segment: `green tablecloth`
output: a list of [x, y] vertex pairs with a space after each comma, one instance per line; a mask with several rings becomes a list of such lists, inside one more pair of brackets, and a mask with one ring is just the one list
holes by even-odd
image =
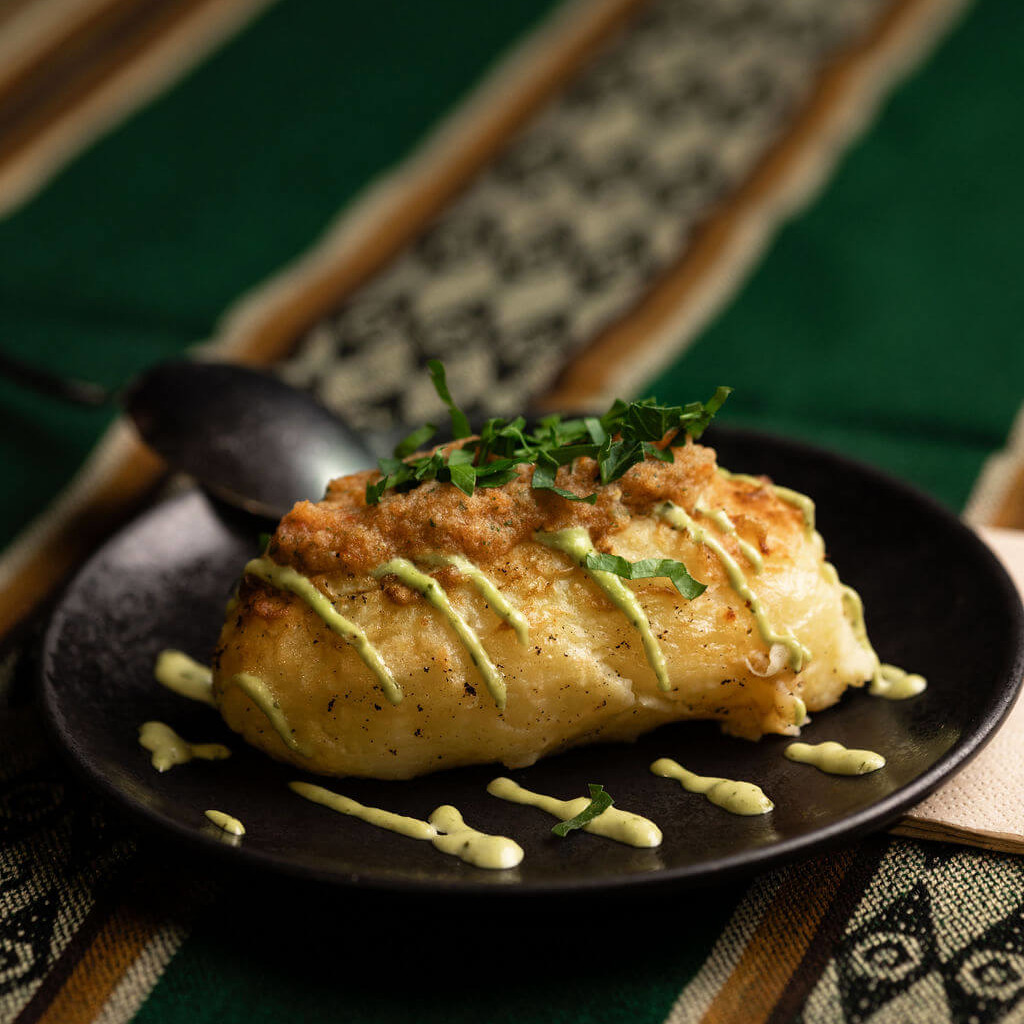
[[[145, 366], [227, 331], [224, 315], [294, 261], [321, 249], [330, 222], [449, 116], [502, 52], [540, 31], [556, 51], [575, 22], [600, 22], [565, 81], [519, 117], [498, 158], [467, 174], [403, 246], [313, 315], [284, 350], [283, 371], [371, 430], [420, 416], [404, 390], [432, 354], [446, 358], [475, 406], [536, 399], [594, 341], [643, 311], [646, 293], [672, 281], [718, 209], [734, 202], [803, 112], [821, 76], [851, 48], [883, 49], [904, 32], [897, 65], [938, 30], [951, 5], [903, 2], [705, 3], [651, 0], [619, 23], [616, 4], [556, 8], [549, 0], [389, 6], [318, 1], [256, 10], [240, 31], [79, 149], [0, 221], [0, 350], [39, 366], [117, 387]], [[16, 636], [8, 648], [0, 825], [5, 836], [0, 891], [0, 1014], [23, 1021], [661, 1021], [1014, 1020], [1024, 991], [1024, 866], [997, 854], [880, 838], [741, 884], [568, 912], [538, 900], [485, 920], [468, 907], [366, 900], [255, 876], [231, 877], [148, 836], [70, 779], [43, 736], [30, 703], [32, 660]], [[833, 124], [871, 123], [845, 155], [822, 123], [818, 172], [839, 166], [807, 208], [759, 247], [724, 267], [707, 293], [728, 301], [714, 318], [667, 319], [645, 383], [629, 376], [629, 351], [613, 363], [634, 388], [684, 402], [726, 381], [736, 388], [722, 420], [805, 438], [882, 466], [961, 509], [987, 455], [1002, 447], [1024, 395], [1024, 347], [1018, 337], [1024, 198], [1017, 182], [1022, 147], [1011, 72], [1024, 41], [1024, 17], [1013, 3], [976, 5], [873, 116], [868, 87]], [[44, 510], [96, 443], [113, 413], [70, 409], [0, 380], [0, 451], [8, 472], [0, 528], [8, 543]], [[478, 105], [500, 105], [515, 88], [511, 71]]]

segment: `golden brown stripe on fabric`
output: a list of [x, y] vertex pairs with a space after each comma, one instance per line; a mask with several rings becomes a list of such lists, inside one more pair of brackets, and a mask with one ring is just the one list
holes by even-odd
[[[82, 65], [93, 63], [102, 58], [106, 49], [114, 45], [128, 24], [138, 16], [149, 16], [146, 3], [140, 4], [134, 0], [79, 0], [77, 6], [65, 12], [54, 24], [49, 34], [37, 40], [36, 49], [20, 55], [13, 68], [0, 63], [0, 124], [6, 126], [11, 119], [11, 112], [39, 105], [41, 98], [64, 87]], [[0, 34], [5, 30], [0, 7]]]
[[0, 59], [0, 82], [36, 58], [37, 53], [48, 48], [54, 38], [64, 35], [69, 29], [83, 19], [98, 5], [104, 4], [109, 0], [0, 0]]
[[858, 848], [837, 892], [804, 954], [780, 996], [766, 1024], [790, 1024], [820, 978], [825, 967], [835, 954], [836, 947], [872, 879], [876, 874], [890, 844], [884, 837], [878, 836], [867, 841]]
[[779, 889], [788, 885], [790, 875], [802, 868], [798, 863], [760, 875], [737, 903], [729, 920], [714, 942], [703, 963], [679, 994], [665, 1019], [663, 1024], [691, 1024], [701, 1020], [726, 980], [734, 970], [758, 925], [765, 915]]
[[108, 891], [99, 895], [96, 902], [67, 943], [54, 963], [50, 966], [39, 987], [13, 1020], [11, 1024], [35, 1024], [61, 989], [109, 918], [114, 897]]
[[92, 1024], [125, 1024], [133, 1020], [190, 934], [191, 924], [163, 925], [117, 983]]
[[[39, 20], [38, 12], [41, 6], [39, 0], [0, 0], [0, 42], [7, 42], [7, 33], [16, 33], [20, 27], [22, 39], [18, 42], [25, 42], [32, 39], [33, 34], [31, 28], [27, 33], [24, 28], [25, 23]], [[62, 6], [66, 8], [69, 3], [90, 6], [94, 0], [65, 0]], [[63, 23], [74, 19], [73, 14], [70, 18], [62, 9], [59, 20]], [[37, 31], [34, 36], [41, 39], [43, 32]], [[0, 76], [4, 70], [0, 68]]]
[[[757, 253], [769, 229], [794, 205], [793, 182], [808, 177], [806, 162], [814, 160], [822, 171], [844, 136], [836, 131], [836, 124], [852, 120], [846, 105], [891, 53], [912, 44], [958, 2], [946, 0], [897, 0], [866, 36], [837, 56], [822, 74], [806, 106], [744, 184], [700, 228], [682, 258], [663, 275], [625, 318], [608, 328], [566, 366], [550, 392], [537, 403], [547, 409], [590, 408], [595, 400], [604, 400], [625, 375], [640, 385], [629, 366], [645, 365], [651, 377], [668, 357], [675, 354], [737, 285], [737, 278]], [[669, 335], [660, 344], [656, 335], [671, 328]], [[815, 153], [824, 141], [828, 151]], [[760, 231], [751, 230], [760, 221]]]
[[35, 3], [35, 0], [6, 0], [0, 4], [0, 31], [2, 31], [13, 19]]
[[46, 1008], [35, 1020], [40, 1024], [86, 1024], [93, 1021], [117, 984], [159, 929], [160, 923], [157, 918], [124, 904], [116, 908], [88, 946], [63, 985]]
[[805, 863], [800, 871], [794, 872], [775, 895], [734, 969], [704, 1014], [701, 1024], [759, 1024], [766, 1021], [793, 976], [853, 861], [853, 851], [844, 850]]
[[107, 930], [119, 907], [145, 888], [139, 884], [143, 874], [136, 859], [122, 866], [120, 875], [97, 887], [92, 895], [95, 901], [46, 973], [42, 983], [14, 1019], [14, 1024], [34, 1024], [47, 1016], [50, 1007], [59, 996], [98, 940]]
[[[0, 216], [5, 215], [43, 188], [60, 169], [96, 139], [186, 73], [275, 0], [218, 0], [218, 2], [193, 5], [185, 17], [179, 19], [137, 53], [125, 60], [98, 84], [86, 92], [61, 116], [53, 118], [33, 138], [0, 164]], [[0, 58], [4, 53], [5, 39], [0, 38]], [[92, 0], [96, 7], [103, 0]]]
[[19, 88], [6, 97], [0, 96], [0, 171], [49, 130], [55, 122], [71, 115], [129, 62], [136, 59], [200, 9], [220, 5], [223, 0], [183, 0], [170, 4], [162, 0], [113, 0], [112, 4], [94, 24], [85, 26], [73, 36], [47, 66], [32, 69]]
[[[128, 875], [112, 894], [96, 905], [47, 976], [42, 986], [15, 1019], [14, 1024], [87, 1024], [95, 1020], [138, 959], [168, 929], [179, 935], [213, 894], [213, 888], [184, 874], [169, 874], [152, 858], [131, 867]], [[139, 979], [142, 985], [154, 984], [165, 962], [158, 956], [152, 976]]]

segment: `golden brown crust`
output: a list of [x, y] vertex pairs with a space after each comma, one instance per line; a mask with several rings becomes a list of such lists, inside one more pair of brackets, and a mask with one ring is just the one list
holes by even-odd
[[[499, 488], [478, 488], [470, 497], [449, 484], [431, 481], [404, 493], [386, 492], [377, 506], [365, 504], [366, 484], [380, 479], [379, 473], [360, 473], [332, 481], [322, 503], [300, 502], [282, 521], [272, 541], [271, 557], [306, 574], [345, 572], [365, 574], [392, 557], [413, 558], [425, 552], [460, 553], [482, 566], [501, 560], [517, 545], [531, 540], [536, 530], [553, 531], [576, 526], [586, 527], [600, 550], [606, 537], [620, 528], [630, 515], [648, 514], [657, 503], [669, 500], [688, 508], [715, 477], [715, 458], [712, 449], [691, 443], [673, 449], [674, 463], [649, 460], [632, 467], [621, 479], [604, 486], [598, 482], [596, 461], [585, 457], [558, 471], [557, 486], [582, 496], [597, 492], [597, 501], [592, 505], [531, 487], [532, 466], [520, 466], [516, 479]], [[781, 514], [768, 487], [744, 484], [753, 516]]]

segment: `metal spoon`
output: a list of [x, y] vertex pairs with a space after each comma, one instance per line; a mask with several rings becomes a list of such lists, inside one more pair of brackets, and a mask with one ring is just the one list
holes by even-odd
[[186, 471], [222, 500], [258, 515], [279, 519], [300, 499], [320, 500], [329, 479], [374, 466], [374, 458], [366, 444], [312, 397], [261, 371], [237, 365], [183, 361], [160, 364], [137, 377], [120, 396], [120, 403], [134, 421], [143, 439], [174, 468]]

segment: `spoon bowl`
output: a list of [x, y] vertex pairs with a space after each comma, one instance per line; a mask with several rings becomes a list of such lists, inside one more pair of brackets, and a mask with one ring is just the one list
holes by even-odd
[[121, 404], [132, 418], [144, 441], [174, 467], [193, 475], [218, 498], [257, 515], [279, 520], [298, 500], [320, 500], [330, 479], [371, 467], [375, 459], [365, 444], [329, 411], [309, 395], [264, 372], [240, 365], [178, 361], [159, 364], [132, 382], [121, 397]]

